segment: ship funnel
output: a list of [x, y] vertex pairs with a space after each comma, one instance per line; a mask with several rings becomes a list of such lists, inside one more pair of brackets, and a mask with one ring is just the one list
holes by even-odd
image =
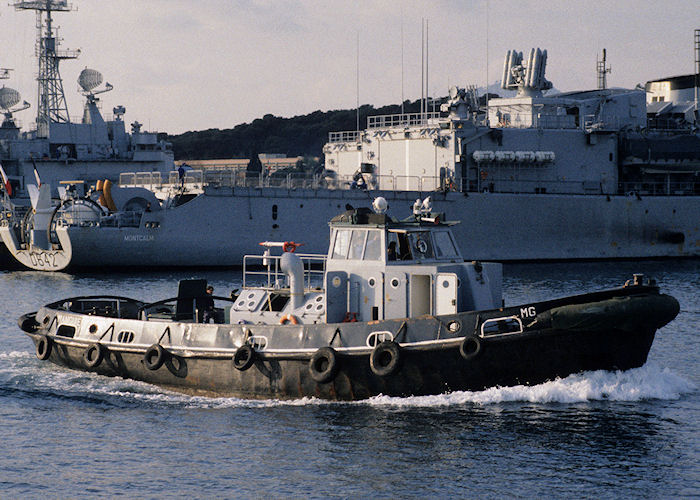
[[289, 280], [290, 296], [293, 310], [302, 306], [304, 301], [304, 289], [303, 264], [299, 256], [291, 252], [284, 252], [281, 257], [280, 268], [283, 272], [287, 274]]

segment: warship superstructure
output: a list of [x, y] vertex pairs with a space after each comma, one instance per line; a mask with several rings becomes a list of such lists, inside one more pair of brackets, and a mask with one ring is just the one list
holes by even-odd
[[[159, 139], [156, 133], [144, 131], [138, 122], [132, 122], [129, 132], [123, 118], [126, 111], [125, 106], [115, 106], [111, 117], [103, 116], [98, 95], [112, 90], [113, 86], [108, 83], [101, 86], [103, 77], [98, 71], [86, 68], [81, 71], [78, 82], [85, 101], [82, 118], [73, 121], [69, 115], [59, 65], [61, 61], [76, 59], [80, 54], [80, 50], [63, 50], [59, 48], [60, 39], [53, 18], [54, 13], [71, 11], [71, 6], [64, 0], [14, 1], [15, 10], [36, 10], [38, 73], [37, 80], [38, 84], [36, 121], [29, 130], [23, 130], [15, 115], [29, 108], [30, 104], [22, 99], [20, 92], [9, 87], [0, 88], [0, 107], [4, 117], [0, 130], [0, 162], [8, 185], [0, 196], [6, 209], [16, 211], [22, 216], [30, 210], [30, 184], [37, 187], [44, 183], [52, 186], [52, 195], [56, 197], [60, 183], [79, 179], [93, 184], [99, 179], [118, 180], [120, 173], [127, 171], [144, 171], [165, 174], [173, 169], [173, 154], [169, 144]], [[3, 76], [8, 76], [7, 70], [3, 70]]]
[[[34, 269], [59, 269], [40, 257], [47, 252], [63, 252], [62, 261], [74, 266], [234, 266], [262, 240], [285, 241], [304, 234], [305, 251], [320, 252], [328, 246], [327, 233], [302, 230], [319, 226], [345, 205], [359, 206], [375, 196], [383, 196], [392, 208], [401, 209], [429, 195], [436, 210], [467, 222], [453, 232], [468, 259], [508, 261], [677, 257], [700, 257], [700, 142], [696, 102], [657, 103], [688, 97], [656, 81], [635, 89], [608, 88], [603, 77], [597, 89], [546, 95], [552, 84], [545, 77], [547, 52], [533, 48], [526, 56], [512, 49], [505, 57], [502, 88], [518, 92], [514, 97], [489, 99], [487, 106], [480, 106], [475, 89], [453, 87], [438, 111], [369, 117], [365, 130], [332, 132], [324, 149], [326, 171], [315, 178], [276, 178], [244, 172], [208, 171], [192, 193], [183, 181], [160, 190], [171, 193], [155, 203], [134, 190], [158, 184], [149, 179], [140, 185], [130, 181], [119, 194], [123, 204], [99, 205], [96, 194], [91, 201], [66, 198], [41, 227], [31, 228], [6, 218], [0, 233], [16, 250]], [[32, 247], [27, 234], [42, 230], [49, 248]], [[700, 55], [699, 29], [696, 33], [696, 54]], [[696, 57], [696, 73], [700, 73], [700, 57]], [[71, 242], [63, 246], [60, 232]]]

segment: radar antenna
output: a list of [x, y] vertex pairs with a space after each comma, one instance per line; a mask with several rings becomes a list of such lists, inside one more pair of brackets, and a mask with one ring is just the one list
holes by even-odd
[[58, 28], [53, 26], [52, 12], [64, 12], [72, 10], [72, 6], [68, 4], [66, 0], [27, 0], [23, 1], [17, 1], [13, 4], [16, 10], [35, 10], [37, 33], [36, 54], [39, 59], [37, 113], [37, 132], [40, 137], [48, 137], [50, 123], [70, 123], [62, 81], [59, 70], [60, 61], [66, 59], [75, 59], [80, 55], [80, 50], [57, 50], [60, 42], [58, 35]]
[[15, 107], [21, 100], [21, 96], [19, 92], [14, 89], [3, 86], [0, 90], [0, 108], [5, 117], [2, 127], [14, 127], [15, 123], [13, 119], [13, 113], [15, 113], [26, 109], [30, 107], [30, 105], [26, 100], [20, 106]]
[[113, 86], [108, 82], [105, 83], [105, 88], [100, 90], [95, 90], [103, 81], [102, 75], [99, 71], [85, 67], [81, 72], [78, 79], [78, 83], [82, 89], [81, 92], [87, 98], [89, 102], [93, 103], [97, 100], [96, 95], [113, 90]]

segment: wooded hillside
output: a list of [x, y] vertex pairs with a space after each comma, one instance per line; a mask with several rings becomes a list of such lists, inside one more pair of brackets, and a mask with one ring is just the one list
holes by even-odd
[[[200, 131], [192, 131], [177, 135], [167, 135], [166, 140], [172, 142], [176, 160], [247, 158], [256, 157], [258, 153], [281, 153], [291, 157], [295, 156], [322, 157], [322, 146], [327, 142], [329, 132], [347, 131], [356, 130], [356, 109], [351, 110], [315, 111], [306, 115], [284, 118], [268, 114], [249, 123], [240, 124], [231, 129], [211, 129]], [[365, 129], [368, 116], [393, 114], [401, 113], [401, 105], [390, 105], [378, 108], [368, 105], [360, 107], [360, 128]], [[405, 101], [404, 106], [404, 113], [420, 112], [420, 101], [413, 102]]]

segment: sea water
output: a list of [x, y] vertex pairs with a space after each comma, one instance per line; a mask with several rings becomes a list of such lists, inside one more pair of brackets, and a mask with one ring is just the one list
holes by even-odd
[[656, 278], [664, 291], [677, 297], [682, 309], [676, 320], [659, 331], [645, 366], [625, 372], [585, 372], [532, 387], [491, 388], [483, 391], [403, 398], [379, 396], [366, 401], [343, 403], [306, 399], [287, 401], [192, 397], [167, 391], [145, 383], [68, 370], [36, 359], [32, 342], [17, 328], [16, 317], [51, 301], [78, 295], [109, 294], [152, 300], [175, 296], [178, 279], [204, 277], [215, 286], [215, 295], [226, 295], [241, 284], [240, 271], [168, 271], [145, 273], [80, 273], [0, 272], [0, 498], [187, 497], [266, 497], [417, 498], [421, 497], [620, 498], [688, 498], [700, 496], [700, 271], [699, 261], [645, 261], [635, 262], [529, 264], [507, 265], [504, 269], [504, 297], [508, 305], [620, 286], [637, 271]]

